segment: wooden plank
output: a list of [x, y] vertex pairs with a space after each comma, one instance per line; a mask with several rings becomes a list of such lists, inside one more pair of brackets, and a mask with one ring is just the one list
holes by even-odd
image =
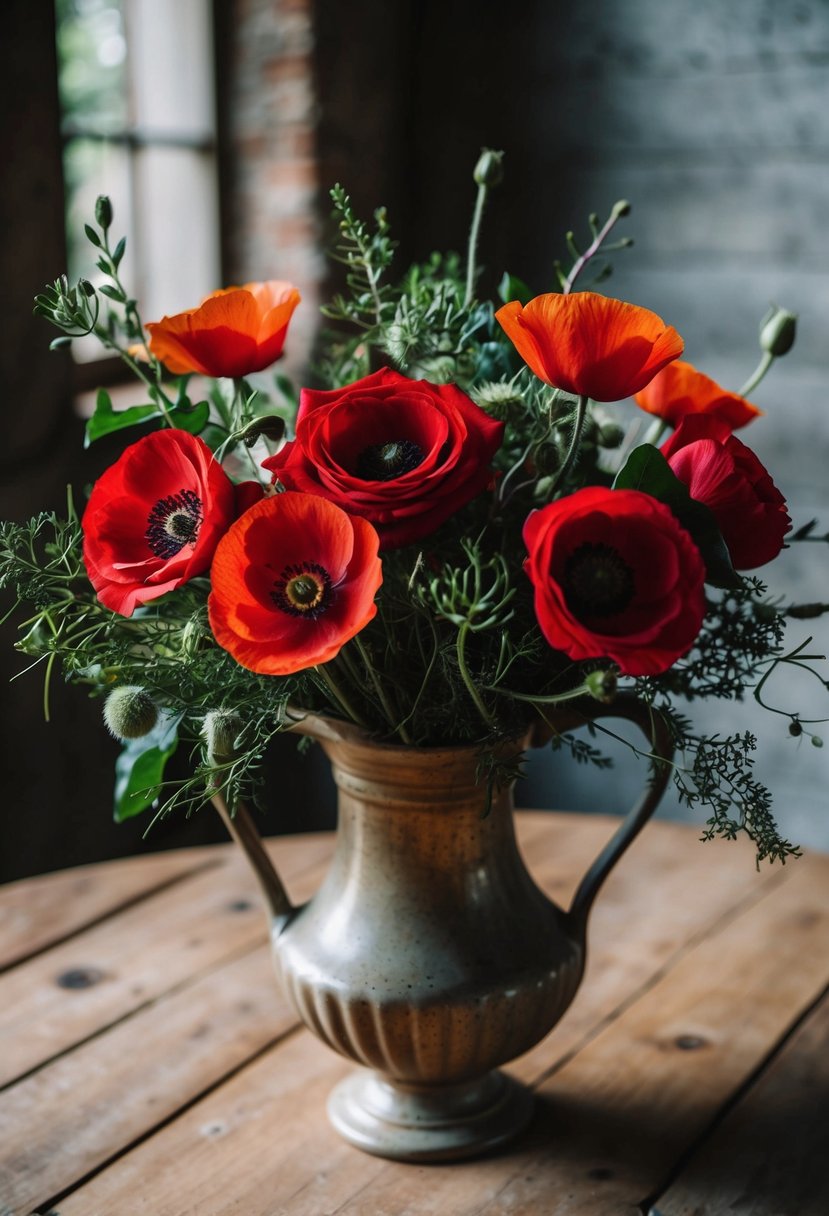
[[214, 862], [208, 851], [187, 849], [81, 867], [14, 882], [0, 887], [0, 971], [62, 940], [131, 903], [146, 897], [159, 888]]
[[[540, 1111], [531, 1132], [509, 1155], [443, 1169], [423, 1169], [380, 1162], [341, 1145], [324, 1122], [324, 1095], [349, 1065], [310, 1043], [304, 1032], [277, 1047], [60, 1203], [61, 1216], [120, 1210], [164, 1216], [243, 1211], [249, 1216], [282, 1214], [317, 1216], [323, 1211], [374, 1216], [452, 1212], [454, 1216], [505, 1213], [573, 1212], [585, 1216], [629, 1210], [652, 1190], [678, 1152], [709, 1121], [829, 974], [829, 917], [824, 894], [829, 868], [827, 860], [810, 858], [798, 864], [797, 880], [765, 884], [760, 902], [718, 925], [659, 978], [646, 984], [633, 1002], [542, 1086]], [[662, 920], [669, 920], [674, 903], [661, 907]]]
[[658, 1196], [651, 1216], [715, 1216], [725, 1211], [743, 1216], [779, 1216], [780, 1212], [804, 1216], [825, 1216], [829, 1209], [829, 1125], [826, 1096], [829, 1091], [829, 998], [825, 997], [781, 1049], [780, 1053], [687, 1165], [665, 1194]]
[[[193, 977], [246, 950], [267, 937], [266, 921], [244, 858], [227, 849], [221, 867], [187, 877], [145, 902], [129, 907], [83, 933], [0, 976], [0, 1084], [7, 1084]], [[317, 884], [332, 846], [329, 835], [276, 844], [287, 883], [298, 900], [308, 897]]]
[[296, 1018], [279, 992], [268, 948], [263, 946], [154, 1003], [5, 1091], [0, 1107], [0, 1211], [26, 1212], [47, 1202], [155, 1128], [288, 1031]]

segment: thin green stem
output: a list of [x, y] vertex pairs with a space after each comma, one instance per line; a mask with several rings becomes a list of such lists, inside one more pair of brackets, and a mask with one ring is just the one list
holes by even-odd
[[466, 283], [464, 302], [464, 308], [468, 307], [473, 301], [476, 270], [477, 254], [477, 248], [484, 207], [488, 188], [485, 184], [480, 183], [478, 189], [469, 236], [467, 260]]
[[562, 294], [567, 295], [571, 292], [577, 279], [588, 263], [598, 251], [618, 221], [625, 212], [614, 207], [609, 218], [603, 227], [596, 235], [593, 241], [584, 253], [578, 256], [562, 285]]
[[745, 383], [740, 389], [738, 395], [745, 397], [757, 387], [768, 371], [774, 361], [775, 356], [766, 350], [763, 354], [757, 366], [754, 371]]
[[588, 397], [584, 395], [579, 395], [573, 433], [567, 455], [564, 462], [555, 478], [550, 491], [551, 496], [566, 480], [572, 469], [577, 457], [587, 415]]
[[654, 446], [658, 445], [667, 428], [668, 424], [662, 419], [658, 417], [653, 419], [644, 435], [642, 442], [646, 444], [650, 444]]
[[355, 724], [368, 731], [369, 727], [364, 719], [353, 706], [348, 697], [334, 679], [327, 665], [317, 665], [314, 669], [331, 694], [336, 704], [351, 720]]
[[496, 731], [496, 724], [494, 719], [487, 709], [472, 679], [466, 662], [465, 651], [466, 638], [471, 630], [470, 622], [466, 621], [459, 628], [456, 646], [457, 659], [460, 673], [468, 692], [484, 722], [490, 730]]
[[402, 722], [398, 721], [399, 716], [391, 704], [366, 650], [359, 636], [354, 636], [354, 644], [360, 655], [366, 671], [382, 707], [390, 727], [398, 734], [404, 743], [411, 744], [412, 739]]

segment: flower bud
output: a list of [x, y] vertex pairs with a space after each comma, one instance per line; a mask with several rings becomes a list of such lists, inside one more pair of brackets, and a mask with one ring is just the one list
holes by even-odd
[[97, 223], [103, 230], [107, 230], [111, 225], [113, 217], [113, 210], [111, 202], [108, 196], [104, 195], [99, 195], [96, 200], [95, 207], [95, 218]]
[[623, 199], [615, 202], [611, 211], [611, 216], [615, 218], [627, 217], [631, 211], [631, 205], [629, 201]]
[[775, 357], [780, 357], [786, 354], [792, 347], [795, 342], [797, 315], [777, 306], [772, 306], [760, 324], [759, 339], [760, 348]]
[[624, 428], [615, 423], [610, 423], [600, 426], [597, 436], [597, 441], [598, 445], [606, 449], [615, 449], [620, 447], [625, 437], [625, 432]]
[[811, 742], [814, 747], [819, 749], [823, 747], [823, 740], [820, 736], [812, 735], [811, 738]]
[[242, 721], [234, 711], [226, 709], [210, 710], [205, 716], [201, 733], [207, 745], [208, 756], [211, 763], [221, 762], [233, 757], [237, 750], [237, 740], [242, 728]]
[[139, 686], [123, 685], [114, 689], [109, 695], [104, 705], [103, 715], [106, 726], [114, 737], [122, 741], [143, 737], [154, 728], [158, 720], [159, 712], [158, 707], [147, 691]]
[[585, 683], [588, 693], [599, 702], [605, 704], [610, 704], [615, 698], [617, 690], [617, 676], [614, 670], [597, 670], [588, 674], [585, 679]]
[[503, 172], [502, 161], [504, 155], [503, 151], [497, 151], [490, 149], [483, 149], [473, 173], [474, 180], [479, 186], [494, 187], [500, 184], [503, 179]]
[[512, 422], [517, 422], [526, 415], [526, 408], [521, 393], [508, 382], [489, 382], [472, 391], [472, 397], [476, 404], [488, 414], [499, 421]]

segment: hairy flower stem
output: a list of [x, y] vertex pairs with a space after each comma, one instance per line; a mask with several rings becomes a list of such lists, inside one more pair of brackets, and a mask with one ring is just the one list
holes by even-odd
[[564, 462], [556, 476], [550, 491], [550, 497], [565, 482], [571, 471], [576, 460], [584, 428], [587, 413], [588, 397], [584, 395], [579, 395], [573, 433], [567, 455]]
[[468, 307], [472, 302], [474, 295], [478, 242], [484, 207], [488, 189], [486, 184], [482, 183], [478, 185], [478, 189], [469, 236], [467, 260], [466, 283], [464, 301], [464, 307]]
[[774, 361], [775, 356], [767, 350], [763, 354], [755, 370], [744, 384], [739, 390], [738, 396], [745, 397], [756, 388], [762, 380]]
[[390, 727], [398, 734], [403, 743], [411, 745], [412, 739], [403, 722], [396, 721], [399, 716], [392, 706], [372, 663], [371, 659], [358, 635], [354, 640], [355, 647], [359, 651], [364, 667], [382, 707]]
[[471, 629], [470, 623], [466, 620], [459, 628], [456, 647], [458, 665], [460, 673], [468, 692], [485, 724], [492, 731], [496, 730], [496, 722], [485, 706], [475, 685], [466, 663], [465, 652], [466, 639]]

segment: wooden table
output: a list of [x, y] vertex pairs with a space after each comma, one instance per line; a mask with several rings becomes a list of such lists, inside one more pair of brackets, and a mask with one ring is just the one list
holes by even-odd
[[[0, 888], [0, 1214], [58, 1213], [62, 1216], [211, 1216], [214, 1212], [252, 1216], [480, 1216], [659, 1212], [663, 1216], [825, 1216], [829, 1211], [827, 1080], [829, 1076], [829, 857], [815, 855], [756, 873], [752, 850], [737, 843], [698, 844], [696, 830], [662, 822], [649, 825], [608, 883], [593, 913], [591, 961], [580, 994], [558, 1029], [512, 1068], [538, 1092], [538, 1110], [532, 1126], [510, 1149], [488, 1159], [451, 1166], [403, 1166], [371, 1157], [344, 1144], [328, 1126], [323, 1106], [329, 1089], [351, 1066], [298, 1027], [272, 978], [263, 917], [252, 878], [231, 846], [204, 848], [85, 867]], [[527, 812], [518, 817], [522, 844], [540, 882], [561, 903], [611, 828], [608, 819]], [[330, 835], [275, 840], [270, 846], [295, 898], [311, 894], [331, 852]]]

